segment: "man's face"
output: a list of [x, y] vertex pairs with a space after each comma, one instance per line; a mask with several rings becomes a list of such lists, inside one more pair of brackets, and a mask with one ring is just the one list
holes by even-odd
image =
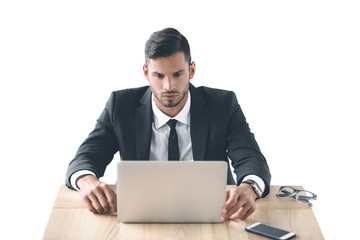
[[154, 100], [159, 109], [163, 111], [164, 113], [169, 115], [168, 111], [174, 112], [179, 112], [186, 102], [189, 85], [189, 81], [193, 78], [195, 71], [195, 63], [193, 62], [190, 66], [186, 60], [183, 52], [178, 52], [173, 55], [168, 57], [161, 57], [148, 60], [148, 65], [143, 66], [144, 75], [149, 82], [152, 92], [154, 96]]

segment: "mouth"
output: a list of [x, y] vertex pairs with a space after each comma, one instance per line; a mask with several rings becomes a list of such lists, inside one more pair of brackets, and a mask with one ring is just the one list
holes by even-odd
[[180, 94], [176, 93], [164, 93], [163, 92], [162, 97], [168, 101], [172, 101]]

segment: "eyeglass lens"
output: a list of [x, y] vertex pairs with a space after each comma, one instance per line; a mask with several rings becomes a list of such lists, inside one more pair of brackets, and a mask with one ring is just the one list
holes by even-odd
[[315, 200], [316, 199], [316, 195], [308, 191], [304, 190], [298, 190], [291, 187], [285, 186], [286, 187], [281, 187], [278, 192], [277, 197], [282, 197], [293, 198], [297, 200], [299, 202], [303, 204], [305, 204], [311, 207], [312, 205], [311, 200]]

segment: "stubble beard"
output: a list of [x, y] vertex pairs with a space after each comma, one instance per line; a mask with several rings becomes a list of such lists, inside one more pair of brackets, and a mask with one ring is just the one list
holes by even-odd
[[[189, 84], [188, 84], [186, 88], [182, 91], [180, 96], [181, 96], [180, 100], [176, 102], [170, 101], [171, 102], [166, 102], [160, 99], [159, 94], [155, 92], [153, 88], [150, 86], [152, 90], [153, 94], [160, 103], [165, 107], [171, 108], [174, 107], [178, 106], [183, 100], [186, 96], [188, 94]], [[164, 92], [160, 93], [160, 95], [165, 94], [180, 94], [180, 92], [176, 91], [166, 91], [168, 92]]]

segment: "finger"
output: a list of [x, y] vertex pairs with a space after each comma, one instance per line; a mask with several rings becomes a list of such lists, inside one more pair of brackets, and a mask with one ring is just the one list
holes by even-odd
[[114, 208], [114, 203], [115, 201], [115, 211], [116, 209], [116, 200], [114, 201], [114, 199], [113, 192], [109, 186], [105, 183], [100, 182], [100, 183], [94, 190], [94, 192], [100, 204], [103, 209], [103, 212], [108, 212]]
[[110, 207], [111, 212], [115, 215], [117, 214], [117, 200], [115, 192], [109, 187], [107, 188], [106, 188], [104, 192], [106, 196], [108, 203]]
[[228, 208], [227, 204], [230, 197], [230, 192], [229, 189], [226, 193], [226, 200], [225, 204], [222, 209], [222, 215], [221, 219], [224, 219], [224, 220], [221, 221], [225, 221], [225, 220], [223, 216], [224, 215], [226, 214], [228, 210], [227, 208]]
[[[249, 216], [255, 211], [255, 207], [251, 204], [250, 203], [246, 203], [242, 205], [240, 202], [240, 206], [238, 210], [233, 212], [229, 212], [230, 217], [228, 218], [231, 219], [240, 219], [244, 221]], [[235, 208], [234, 209], [235, 211]]]
[[252, 206], [250, 202], [247, 200], [246, 196], [242, 195], [239, 198], [238, 196], [238, 200], [234, 206], [228, 211], [227, 216], [230, 219], [234, 219], [234, 217], [239, 218], [243, 217], [246, 213]]
[[238, 202], [239, 195], [238, 194], [235, 190], [230, 190], [228, 194], [229, 194], [229, 196], [223, 208], [223, 213], [226, 213], [232, 209], [234, 205]]
[[102, 208], [103, 208], [104, 212], [108, 212], [110, 211], [110, 207], [106, 196], [104, 192], [100, 192], [102, 193], [97, 194], [97, 197]]
[[245, 217], [245, 215], [248, 210], [245, 206], [241, 206], [237, 211], [230, 215], [229, 219], [233, 220], [237, 219], [241, 219], [244, 215]]
[[90, 212], [95, 213], [97, 212], [95, 208], [93, 207], [92, 203], [89, 198], [85, 195], [83, 197], [83, 201], [86, 207]]
[[226, 214], [226, 216], [228, 219], [237, 212], [243, 207], [241, 202], [239, 200]]
[[228, 190], [226, 193], [226, 201], [229, 199], [230, 195], [230, 191]]
[[255, 209], [250, 208], [242, 218], [239, 218], [243, 221], [245, 221], [251, 214], [255, 212]]
[[92, 205], [95, 209], [97, 213], [102, 213], [104, 210], [96, 194], [89, 194], [88, 196], [90, 200]]

